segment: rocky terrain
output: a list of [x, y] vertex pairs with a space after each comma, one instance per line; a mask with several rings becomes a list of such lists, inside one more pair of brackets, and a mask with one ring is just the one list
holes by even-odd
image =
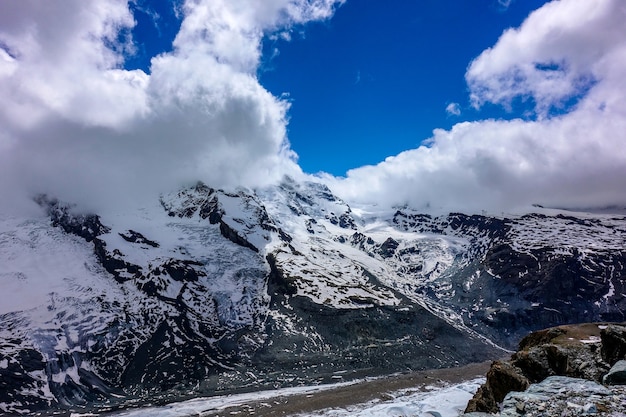
[[580, 415], [621, 416], [626, 415], [626, 324], [594, 323], [589, 324], [561, 326], [532, 333], [520, 341], [519, 350], [507, 361], [494, 361], [487, 375], [487, 381], [478, 391], [468, 405], [464, 415], [473, 417], [495, 415], [502, 417], [524, 416], [576, 416]]
[[157, 404], [198, 396], [331, 382], [411, 370], [446, 367], [496, 358], [529, 331], [560, 324], [584, 321], [622, 321], [626, 305], [624, 271], [626, 251], [626, 218], [616, 215], [575, 213], [537, 208], [537, 213], [521, 215], [423, 214], [405, 207], [387, 211], [371, 207], [352, 207], [334, 196], [323, 184], [285, 179], [281, 184], [263, 189], [216, 190], [202, 183], [157, 198], [133, 211], [92, 213], [45, 195], [36, 199], [43, 213], [37, 217], [0, 218], [0, 281], [4, 291], [0, 296], [0, 411], [25, 414], [40, 410], [103, 411], [145, 403]]

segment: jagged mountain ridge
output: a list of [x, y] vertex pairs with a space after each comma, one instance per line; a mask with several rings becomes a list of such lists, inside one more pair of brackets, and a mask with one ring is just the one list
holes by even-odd
[[[111, 407], [130, 399], [148, 397], [162, 401], [223, 391], [329, 381], [349, 377], [423, 367], [438, 367], [490, 357], [497, 351], [490, 341], [510, 347], [527, 331], [573, 321], [623, 319], [626, 219], [617, 217], [532, 214], [508, 218], [458, 214], [432, 216], [406, 209], [389, 212], [370, 212], [349, 207], [322, 184], [285, 179], [280, 185], [260, 190], [219, 191], [202, 184], [164, 196], [136, 212], [105, 216], [78, 213], [69, 206], [44, 196], [38, 199], [48, 216], [38, 219], [4, 219], [0, 235], [0, 255], [6, 262], [0, 276], [9, 289], [18, 288], [15, 305], [3, 299], [0, 357], [0, 409], [9, 412], [25, 412], [44, 408]], [[36, 288], [28, 303], [19, 302], [24, 287]]]

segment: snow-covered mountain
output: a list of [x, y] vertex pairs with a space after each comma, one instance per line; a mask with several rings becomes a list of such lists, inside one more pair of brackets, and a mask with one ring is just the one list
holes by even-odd
[[25, 413], [47, 409], [109, 409], [148, 402], [164, 402], [194, 396], [310, 384], [413, 369], [438, 367], [492, 358], [501, 354], [500, 346], [511, 349], [527, 331], [563, 323], [600, 320], [625, 320], [626, 217], [539, 209], [534, 214], [497, 216], [454, 214], [433, 216], [406, 208], [390, 211], [351, 207], [318, 182], [297, 182], [287, 177], [281, 184], [257, 190], [215, 190], [202, 183], [158, 198], [133, 212], [90, 214], [46, 196], [36, 198], [44, 214], [35, 218], [0, 218], [0, 388], [0, 410], [7, 413]]

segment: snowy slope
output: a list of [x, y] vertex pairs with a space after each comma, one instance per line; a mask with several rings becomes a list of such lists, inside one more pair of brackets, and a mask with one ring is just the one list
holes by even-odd
[[[24, 370], [20, 366], [22, 352], [32, 350], [36, 356], [24, 380], [30, 392], [47, 403], [84, 403], [118, 391], [116, 387], [166, 379], [174, 373], [182, 373], [178, 379], [188, 376], [185, 354], [191, 349], [206, 359], [205, 369], [195, 370], [201, 377], [214, 368], [228, 368], [230, 360], [227, 350], [214, 347], [240, 329], [261, 328], [269, 299], [265, 291], [267, 267], [261, 254], [223, 238], [218, 224], [212, 225], [197, 214], [181, 217], [169, 216], [158, 200], [132, 213], [112, 214], [106, 219], [71, 214], [67, 208], [55, 202], [46, 202], [54, 222], [65, 227], [54, 227], [48, 219], [25, 220], [4, 219], [0, 234], [1, 278], [3, 287], [11, 291], [2, 292], [2, 343], [0, 350], [3, 376], [20, 375]], [[5, 392], [2, 406], [5, 411], [22, 409], [26, 400], [22, 390], [15, 393]], [[240, 226], [247, 220], [227, 198], [230, 220], [234, 226]], [[179, 196], [165, 196], [171, 208], [180, 209], [186, 201]], [[269, 232], [255, 234], [257, 223], [247, 233], [258, 238], [255, 243], [271, 239]], [[63, 231], [78, 229], [83, 238]], [[162, 367], [167, 360], [174, 366]]]
[[[69, 379], [77, 383], [79, 379], [77, 366], [88, 371], [90, 367], [89, 361], [60, 365], [60, 357], [71, 357], [76, 352], [87, 350], [96, 344], [96, 335], [104, 333], [121, 311], [121, 304], [127, 298], [123, 290], [112, 283], [85, 241], [51, 226], [46, 219], [23, 220], [14, 218], [2, 220], [0, 236], [0, 282], [3, 290], [0, 294], [1, 319], [0, 334], [0, 371], [4, 379], [8, 375], [18, 376], [21, 390], [13, 395], [8, 391], [3, 391], [0, 407], [3, 411], [21, 409], [28, 404], [48, 405], [56, 400], [49, 384], [62, 383]], [[37, 359], [40, 364], [33, 364]]]

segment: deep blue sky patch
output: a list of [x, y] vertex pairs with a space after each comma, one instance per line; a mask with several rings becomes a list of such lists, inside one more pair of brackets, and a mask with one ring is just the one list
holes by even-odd
[[[471, 108], [464, 74], [469, 63], [487, 48], [493, 46], [505, 29], [519, 26], [530, 12], [545, 4], [544, 0], [515, 1], [506, 9], [496, 0], [386, 0], [348, 0], [329, 21], [307, 25], [294, 31], [291, 41], [266, 39], [264, 45], [264, 64], [259, 74], [260, 82], [275, 95], [287, 94], [292, 102], [289, 127], [289, 138], [293, 148], [300, 156], [299, 163], [304, 170], [311, 173], [323, 171], [342, 176], [348, 169], [382, 161], [388, 156], [417, 147], [437, 128], [448, 129], [458, 122], [494, 118], [528, 118], [533, 102], [521, 103], [508, 112], [498, 106], [484, 106], [479, 112]], [[445, 108], [451, 103], [459, 103], [460, 115], [449, 114]]]
[[150, 61], [152, 57], [172, 50], [172, 44], [180, 28], [182, 20], [182, 12], [178, 12], [181, 8], [182, 0], [162, 0], [156, 1], [140, 0], [130, 2], [129, 6], [133, 14], [136, 23], [131, 32], [133, 42], [135, 49], [134, 53], [126, 57], [124, 69], [141, 69], [148, 73], [150, 72]]

